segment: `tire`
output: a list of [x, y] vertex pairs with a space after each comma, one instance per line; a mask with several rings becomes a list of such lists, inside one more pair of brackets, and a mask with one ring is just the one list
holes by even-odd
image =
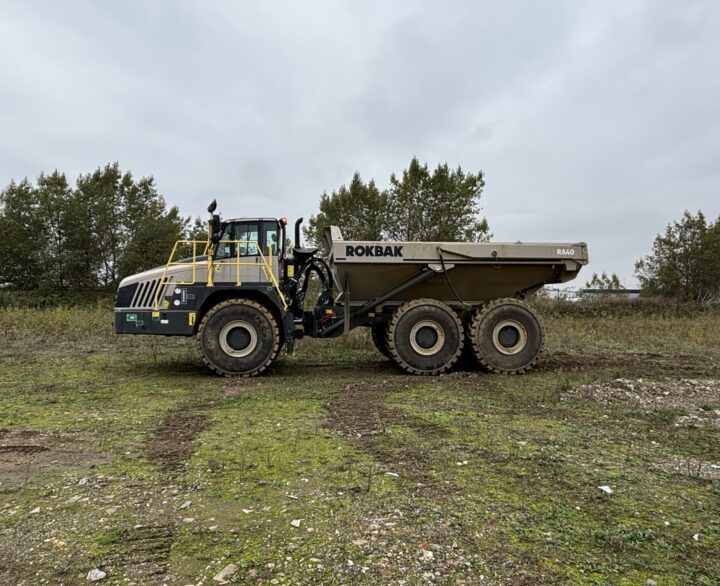
[[468, 327], [468, 337], [471, 342], [475, 357], [481, 366], [490, 372], [505, 374], [520, 374], [528, 371], [537, 361], [542, 351], [544, 343], [544, 334], [542, 325], [535, 311], [526, 304], [516, 299], [507, 298], [492, 301], [477, 309]]
[[371, 332], [372, 340], [376, 348], [381, 354], [387, 358], [392, 358], [387, 343], [387, 330], [388, 324], [384, 322], [382, 323], [376, 323], [371, 326]]
[[255, 376], [267, 369], [274, 361], [279, 353], [280, 332], [276, 321], [268, 309], [259, 303], [245, 299], [231, 299], [222, 302], [213, 307], [203, 318], [198, 329], [197, 340], [203, 361], [212, 371], [224, 376]]
[[451, 308], [445, 304], [431, 299], [417, 299], [401, 305], [394, 313], [388, 325], [387, 334], [387, 343], [391, 359], [409, 374], [434, 375], [449, 371], [458, 360], [464, 345], [464, 334], [461, 322]]

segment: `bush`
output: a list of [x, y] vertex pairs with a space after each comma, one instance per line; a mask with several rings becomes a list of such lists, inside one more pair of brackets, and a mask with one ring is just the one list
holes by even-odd
[[565, 299], [554, 299], [543, 297], [534, 297], [530, 302], [543, 316], [554, 317], [570, 316], [575, 317], [602, 317], [619, 318], [637, 315], [658, 316], [665, 317], [688, 316], [703, 312], [718, 312], [717, 308], [709, 308], [694, 302], [686, 302], [680, 303], [675, 300], [658, 297], [643, 297], [632, 299], [611, 297], [599, 299], [582, 299], [578, 301], [572, 301]]

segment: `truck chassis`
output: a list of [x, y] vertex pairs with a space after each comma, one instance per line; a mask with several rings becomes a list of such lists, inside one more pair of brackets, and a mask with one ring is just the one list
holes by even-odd
[[[588, 261], [585, 243], [537, 243], [367, 242], [345, 241], [338, 227], [326, 228], [328, 255], [300, 246], [300, 218], [295, 225], [295, 244], [291, 251], [284, 250], [286, 220], [262, 219], [222, 220], [213, 214], [206, 241], [178, 241], [166, 265], [122, 280], [115, 302], [115, 329], [118, 334], [148, 334], [172, 336], [195, 336], [204, 363], [217, 374], [229, 376], [253, 376], [268, 370], [283, 348], [292, 353], [296, 340], [304, 336], [327, 338], [343, 335], [358, 327], [369, 327], [376, 349], [408, 373], [433, 376], [454, 369], [462, 357], [472, 359], [489, 372], [517, 374], [530, 370], [540, 356], [544, 342], [542, 322], [525, 300], [546, 284], [570, 281]], [[305, 309], [306, 299], [313, 277], [321, 288], [313, 307]], [[189, 258], [175, 260], [182, 247], [193, 252]]]

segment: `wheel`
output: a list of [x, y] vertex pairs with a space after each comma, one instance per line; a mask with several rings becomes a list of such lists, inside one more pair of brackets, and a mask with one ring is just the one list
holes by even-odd
[[372, 340], [376, 348], [381, 354], [387, 358], [391, 358], [390, 352], [387, 343], [387, 323], [376, 323], [371, 326], [371, 332]]
[[527, 371], [535, 364], [543, 348], [544, 338], [542, 325], [534, 310], [521, 301], [509, 298], [491, 301], [476, 310], [469, 325], [468, 337], [471, 342], [476, 360], [486, 369], [492, 373], [519, 374]]
[[403, 304], [394, 313], [388, 325], [387, 334], [387, 344], [392, 359], [402, 368], [411, 374], [432, 375], [446, 372], [452, 368], [462, 351], [464, 343], [464, 335], [461, 322], [451, 308], [441, 302], [430, 299], [418, 299]]
[[198, 344], [204, 363], [217, 374], [228, 376], [255, 376], [269, 367], [278, 355], [280, 335], [277, 323], [268, 309], [256, 302], [245, 299], [231, 299], [215, 305], [203, 318], [198, 329], [197, 338]]

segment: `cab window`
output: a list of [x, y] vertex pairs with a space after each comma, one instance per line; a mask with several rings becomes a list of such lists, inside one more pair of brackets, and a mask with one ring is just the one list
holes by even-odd
[[234, 224], [229, 224], [224, 227], [218, 247], [214, 257], [217, 259], [223, 259], [235, 257], [235, 244], [227, 241], [235, 240], [234, 231]]
[[278, 227], [277, 223], [264, 222], [263, 225], [263, 242], [264, 244], [263, 253], [267, 254], [270, 247], [272, 247], [272, 256], [278, 256], [279, 245], [278, 240], [279, 238]]
[[235, 234], [235, 238], [238, 242], [239, 254], [241, 256], [254, 256], [258, 255], [259, 235], [259, 228], [257, 223], [240, 223], [236, 225]]

